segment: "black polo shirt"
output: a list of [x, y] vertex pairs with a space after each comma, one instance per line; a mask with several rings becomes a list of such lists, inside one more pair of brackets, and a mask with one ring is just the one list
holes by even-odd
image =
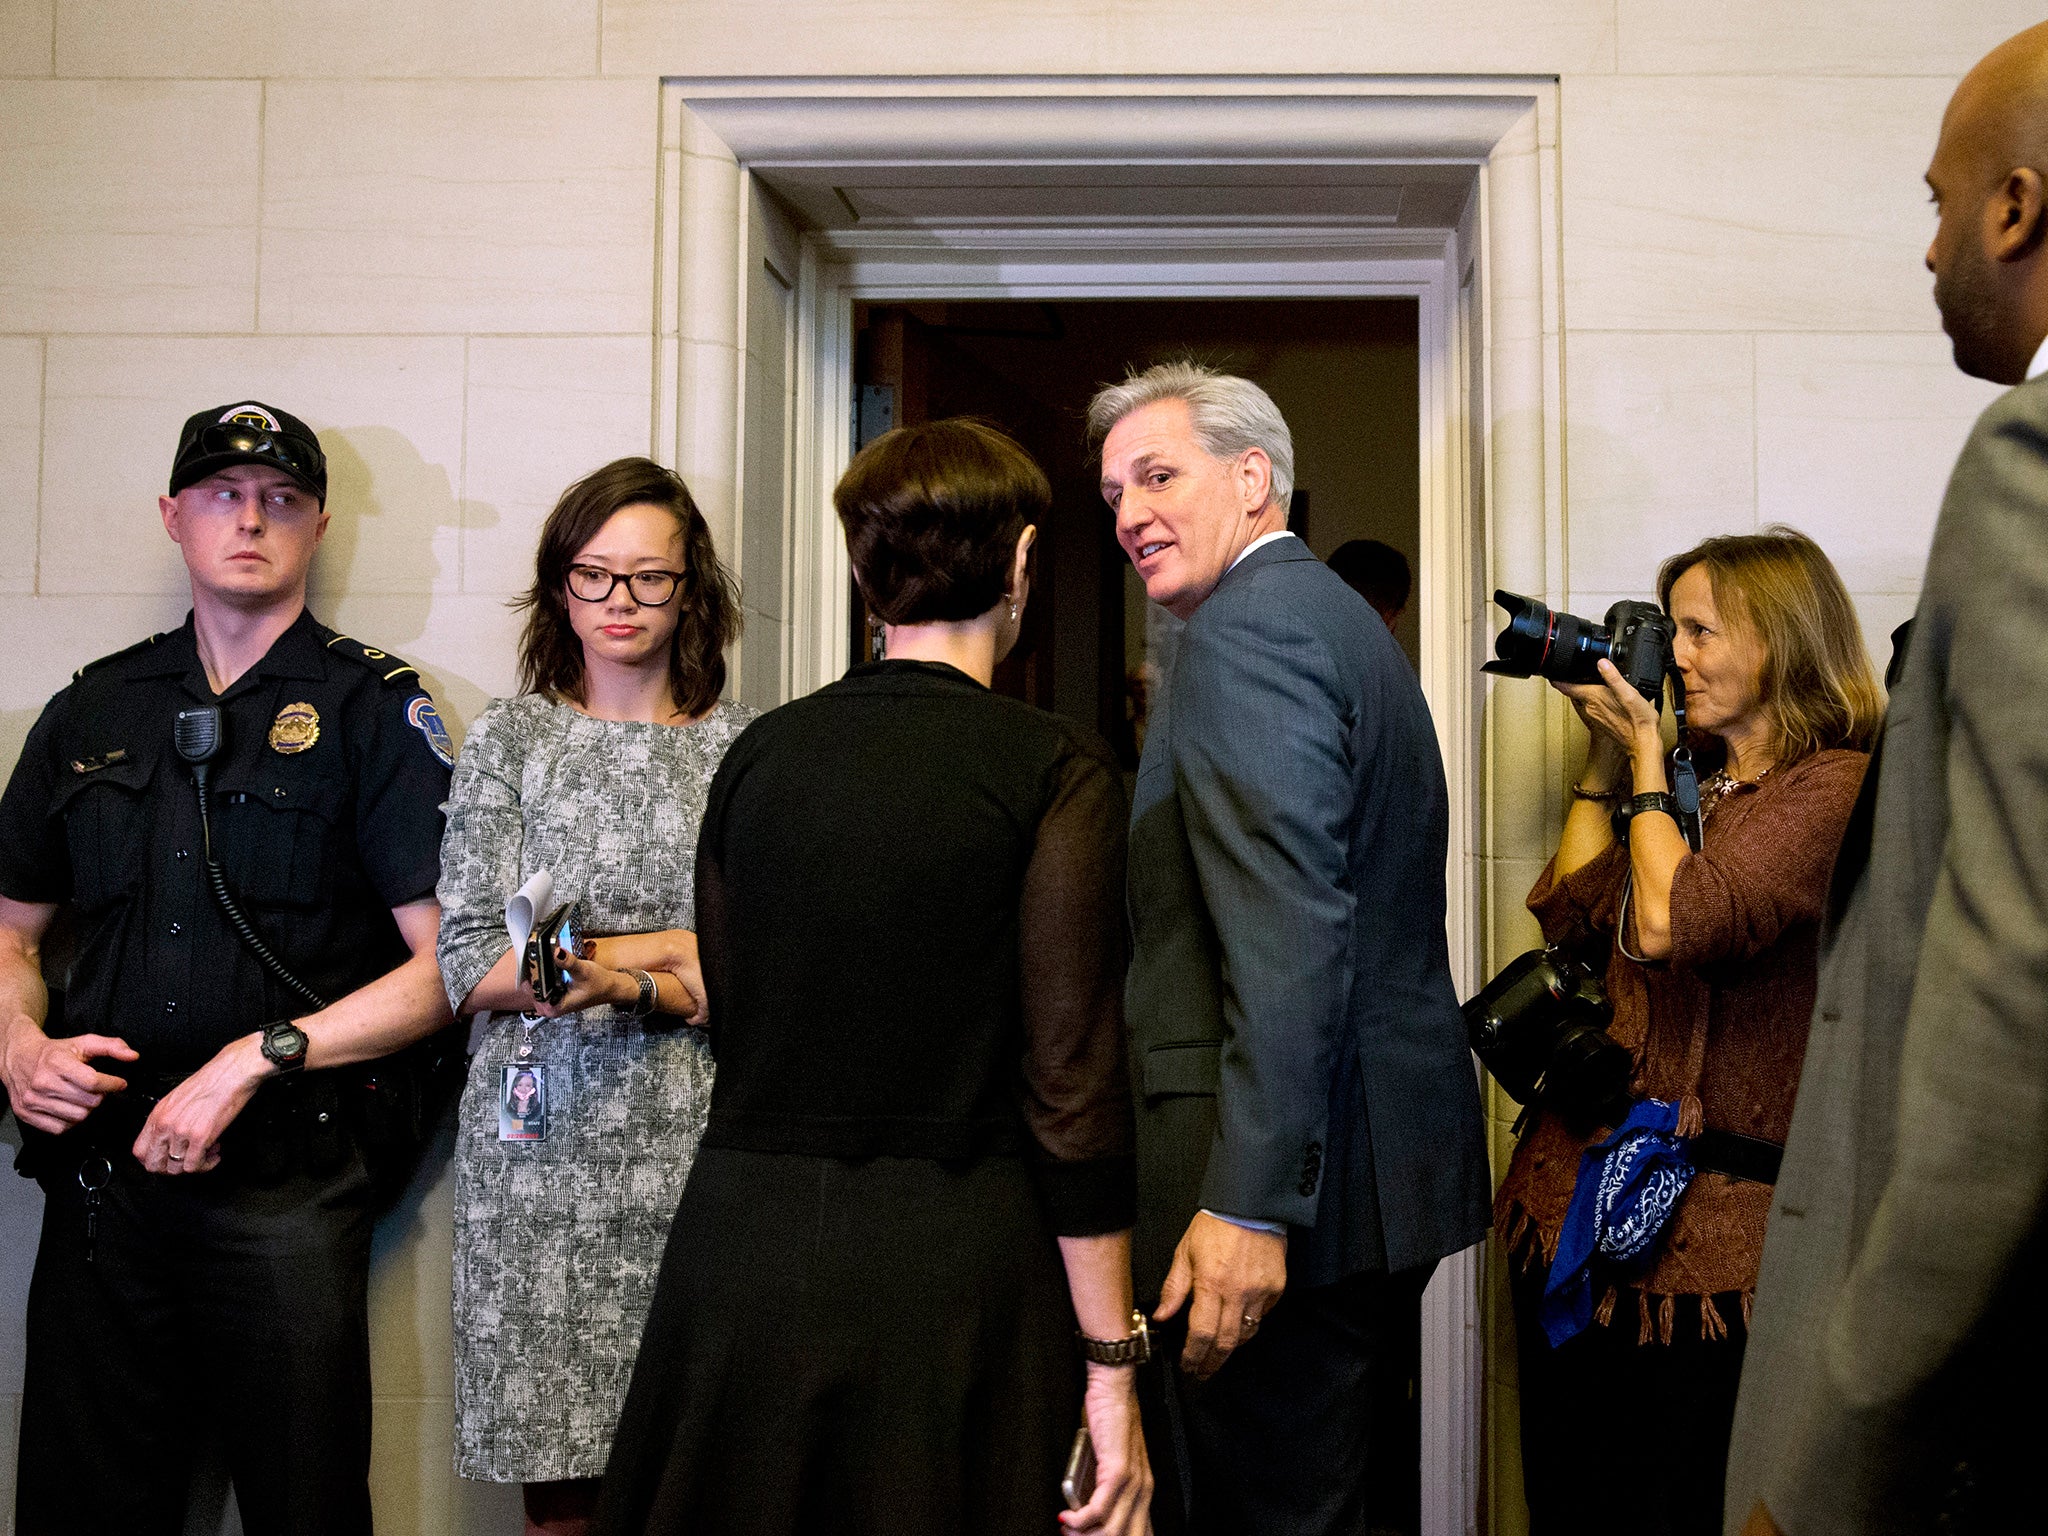
[[233, 931], [208, 886], [194, 778], [171, 744], [176, 711], [215, 702], [223, 708], [224, 742], [209, 767], [212, 850], [243, 913], [286, 967], [331, 1002], [391, 970], [410, 955], [390, 909], [433, 894], [449, 773], [447, 736], [415, 672], [398, 659], [337, 634], [303, 613], [256, 665], [216, 697], [197, 654], [192, 622], [87, 667], [42, 711], [0, 800], [0, 895], [30, 903], [69, 903], [75, 914], [74, 946], [57, 1033], [118, 1035], [142, 1054], [144, 1071], [185, 1072], [267, 1021], [311, 1010], [264, 969]]

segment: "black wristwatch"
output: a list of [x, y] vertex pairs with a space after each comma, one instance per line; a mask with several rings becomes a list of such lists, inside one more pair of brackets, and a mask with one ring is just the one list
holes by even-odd
[[259, 1044], [262, 1055], [283, 1073], [299, 1070], [305, 1066], [309, 1037], [290, 1019], [281, 1019], [263, 1027], [259, 1035]]
[[1078, 1332], [1076, 1336], [1083, 1356], [1091, 1362], [1113, 1366], [1145, 1364], [1151, 1358], [1151, 1352], [1148, 1322], [1143, 1311], [1134, 1310], [1131, 1315], [1133, 1333], [1123, 1338], [1112, 1340], [1097, 1339]]
[[1612, 824], [1616, 840], [1627, 841], [1629, 824], [1634, 816], [1647, 812], [1662, 812], [1677, 820], [1677, 801], [1671, 793], [1662, 791], [1650, 791], [1636, 794], [1617, 805], [1612, 814]]

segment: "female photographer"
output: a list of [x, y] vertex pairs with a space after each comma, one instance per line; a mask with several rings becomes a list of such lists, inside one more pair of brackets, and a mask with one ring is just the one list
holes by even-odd
[[[1561, 685], [1592, 737], [1556, 854], [1528, 898], [1546, 938], [1605, 968], [1614, 1039], [1634, 1055], [1633, 1095], [1676, 1106], [1674, 1133], [1696, 1169], [1648, 1253], [1626, 1265], [1590, 1259], [1590, 1325], [1553, 1347], [1543, 1325], [1544, 1286], [1569, 1220], [1589, 1219], [1593, 1202], [1572, 1209], [1586, 1149], [1606, 1141], [1610, 1128], [1571, 1123], [1539, 1105], [1496, 1198], [1496, 1225], [1510, 1253], [1519, 1355], [1523, 1467], [1533, 1532], [1717, 1533], [1736, 1390], [1777, 1160], [1789, 1124], [1815, 991], [1818, 924], [1834, 859], [1883, 707], [1849, 598], [1828, 557], [1806, 535], [1776, 527], [1757, 534], [1711, 538], [1661, 567], [1658, 596], [1677, 626], [1673, 648], [1702, 779], [1703, 848], [1693, 853], [1664, 800], [1671, 788], [1658, 710], [1603, 659], [1600, 683]], [[1616, 806], [1634, 812], [1617, 840]]]
[[[542, 528], [521, 653], [521, 696], [492, 703], [474, 723], [454, 771], [442, 857], [439, 964], [458, 1012], [496, 1012], [475, 1056], [460, 1111], [455, 1219], [456, 1471], [469, 1478], [523, 1483], [529, 1533], [585, 1530], [648, 1308], [662, 1245], [705, 1121], [713, 1068], [702, 1030], [709, 1013], [695, 958], [694, 851], [708, 787], [722, 756], [754, 712], [719, 700], [740, 615], [735, 592], [683, 481], [654, 462], [631, 457], [605, 466], [566, 490]], [[589, 958], [562, 957], [572, 985], [553, 1005], [538, 1001], [506, 934], [506, 899], [541, 870], [595, 940]]]

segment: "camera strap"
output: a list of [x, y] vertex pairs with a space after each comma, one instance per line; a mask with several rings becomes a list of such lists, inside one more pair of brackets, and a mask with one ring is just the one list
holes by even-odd
[[1685, 692], [1682, 677], [1674, 665], [1669, 671], [1674, 719], [1677, 730], [1677, 745], [1673, 753], [1672, 790], [1676, 805], [1675, 818], [1689, 848], [1696, 853], [1702, 848], [1702, 824], [1698, 775], [1686, 737], [1687, 730]]

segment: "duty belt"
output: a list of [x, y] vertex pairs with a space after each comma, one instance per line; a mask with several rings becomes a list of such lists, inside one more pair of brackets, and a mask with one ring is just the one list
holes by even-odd
[[[265, 1081], [221, 1137], [222, 1167], [260, 1182], [275, 1182], [300, 1169], [318, 1174], [338, 1168], [348, 1155], [349, 1139], [341, 1118], [342, 1073], [304, 1073]], [[78, 1157], [102, 1156], [113, 1162], [130, 1155], [133, 1143], [154, 1108], [191, 1074], [116, 1068], [129, 1087], [106, 1097], [83, 1123], [58, 1136], [25, 1128], [19, 1171], [36, 1175], [47, 1169], [67, 1177]]]

